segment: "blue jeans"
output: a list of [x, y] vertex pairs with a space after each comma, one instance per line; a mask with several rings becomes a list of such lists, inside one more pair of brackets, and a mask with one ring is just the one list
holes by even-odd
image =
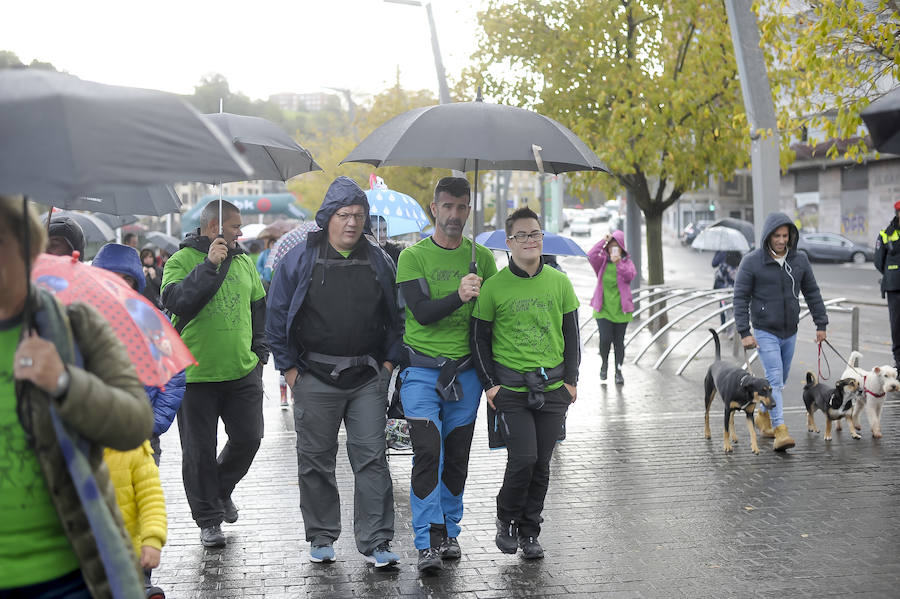
[[410, 493], [410, 504], [416, 549], [440, 546], [442, 535], [454, 538], [460, 534], [460, 524], [463, 514], [463, 494], [475, 421], [483, 389], [474, 368], [460, 372], [457, 378], [463, 389], [463, 397], [457, 402], [443, 401], [435, 390], [439, 369], [408, 367], [400, 375], [402, 382], [400, 393], [405, 415], [409, 423], [414, 456]]
[[[754, 336], [757, 342], [759, 358], [763, 365], [767, 379], [772, 388], [772, 395], [775, 405], [771, 410], [770, 415], [773, 427], [784, 424], [782, 391], [788, 376], [791, 363], [794, 352], [797, 334], [787, 338], [781, 338], [771, 333], [761, 330], [754, 330]], [[762, 405], [756, 407], [766, 413], [766, 408]]]

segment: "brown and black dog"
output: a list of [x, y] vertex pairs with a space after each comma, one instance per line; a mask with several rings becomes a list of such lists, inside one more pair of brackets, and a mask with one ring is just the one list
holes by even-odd
[[737, 436], [734, 427], [734, 412], [739, 410], [744, 411], [747, 419], [747, 425], [751, 440], [751, 450], [756, 454], [760, 454], [753, 422], [753, 415], [757, 403], [762, 403], [769, 409], [775, 404], [771, 396], [771, 386], [765, 378], [756, 377], [738, 365], [721, 360], [720, 342], [716, 330], [710, 329], [715, 343], [715, 361], [710, 365], [705, 378], [705, 438], [710, 439], [709, 412], [717, 391], [724, 403], [724, 452], [732, 452], [732, 443], [737, 443]]
[[845, 418], [850, 422], [849, 428], [852, 437], [856, 439], [861, 438], [854, 428], [852, 420], [853, 400], [854, 395], [860, 390], [860, 382], [852, 377], [842, 379], [837, 381], [833, 387], [818, 382], [814, 373], [807, 371], [806, 376], [806, 383], [803, 389], [803, 399], [808, 416], [808, 432], [820, 432], [815, 423], [814, 414], [816, 410], [822, 411], [826, 418], [824, 440], [828, 441], [832, 439], [832, 422], [837, 421], [839, 430], [841, 420]]

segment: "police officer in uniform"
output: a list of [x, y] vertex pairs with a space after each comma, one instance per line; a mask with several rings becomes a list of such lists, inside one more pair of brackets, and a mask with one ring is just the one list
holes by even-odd
[[894, 204], [895, 215], [886, 228], [880, 231], [876, 240], [874, 262], [875, 266], [882, 275], [881, 286], [882, 296], [887, 298], [892, 340], [892, 351], [895, 366], [900, 365], [900, 232], [898, 222], [900, 215], [900, 200]]

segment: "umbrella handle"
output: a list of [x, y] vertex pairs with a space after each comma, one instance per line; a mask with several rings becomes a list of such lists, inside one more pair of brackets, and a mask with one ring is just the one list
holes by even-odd
[[477, 262], [474, 260], [470, 262], [469, 267], [469, 273], [473, 274], [477, 274]]

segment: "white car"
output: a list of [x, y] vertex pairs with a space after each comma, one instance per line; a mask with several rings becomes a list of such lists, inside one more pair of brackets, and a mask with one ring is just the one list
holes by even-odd
[[570, 228], [570, 234], [573, 236], [579, 235], [590, 236], [592, 232], [592, 224], [588, 215], [580, 215], [571, 221]]

